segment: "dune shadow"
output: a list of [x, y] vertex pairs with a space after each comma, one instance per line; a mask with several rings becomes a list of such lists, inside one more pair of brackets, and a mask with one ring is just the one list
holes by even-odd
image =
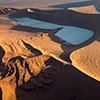
[[[33, 28], [28, 27], [19, 25], [17, 26], [15, 26], [11, 29], [14, 30], [24, 31], [31, 32], [46, 32], [50, 33], [49, 36], [51, 39], [52, 40], [61, 44], [61, 48], [62, 48], [64, 52], [61, 56], [60, 54], [60, 58], [64, 60], [67, 59], [67, 61], [71, 62], [69, 56], [71, 53], [72, 52], [78, 49], [86, 46], [90, 44], [94, 41], [99, 37], [100, 37], [100, 32], [99, 34], [100, 28], [99, 30], [100, 22], [100, 14], [89, 14], [79, 13], [71, 10], [65, 9], [67, 10], [61, 10], [58, 12], [57, 10], [57, 14], [55, 10], [56, 15], [54, 14], [49, 15], [43, 14], [41, 14], [41, 10], [38, 18], [37, 17], [33, 17], [33, 19], [37, 19], [43, 21], [56, 24], [61, 25], [69, 26], [73, 26], [82, 28], [92, 30], [94, 33], [93, 37], [83, 43], [79, 45], [67, 45], [63, 43], [65, 42], [61, 42], [56, 36], [54, 36], [55, 33], [61, 29], [62, 29], [62, 28], [50, 30], [46, 29], [45, 31], [45, 29]], [[51, 11], [48, 12], [50, 13], [53, 11], [49, 12]]]
[[12, 30], [23, 31], [29, 32], [35, 34], [33, 33], [40, 32], [48, 32], [48, 28], [47, 30], [38, 28], [34, 28], [26, 26], [17, 25], [11, 28]]
[[0, 67], [2, 63], [2, 59], [5, 53], [4, 49], [0, 46]]
[[25, 45], [27, 49], [31, 51], [33, 53], [35, 53], [35, 57], [36, 56], [42, 55], [42, 52], [34, 48], [29, 44], [25, 42], [22, 40], [23, 44]]
[[64, 9], [76, 7], [82, 7], [87, 6], [94, 5], [95, 9], [99, 12], [100, 12], [100, 1], [98, 0], [92, 0], [88, 1], [84, 1], [78, 2], [69, 3], [57, 5], [48, 6], [51, 7], [56, 8], [60, 8]]
[[[92, 30], [94, 33], [94, 35], [88, 40], [84, 42], [79, 45], [68, 45], [63, 43], [65, 42], [61, 41], [59, 42], [59, 38], [51, 35], [50, 33], [49, 36], [50, 36], [52, 40], [56, 42], [61, 43], [61, 46], [64, 52], [61, 56], [60, 54], [60, 58], [66, 61], [71, 62], [69, 56], [72, 52], [76, 50], [84, 47], [88, 45], [97, 40], [98, 40], [98, 39], [100, 36], [100, 30], [99, 28], [100, 24], [100, 20], [99, 22], [100, 18], [100, 15], [98, 14], [87, 14], [79, 13], [74, 11], [68, 10], [66, 9], [64, 12], [63, 17], [65, 13], [66, 15], [67, 13], [66, 18], [66, 20], [70, 20], [70, 23], [66, 23], [67, 26], [73, 26], [82, 28]], [[54, 34], [57, 32], [56, 30]], [[58, 30], [59, 32], [59, 29]]]
[[[100, 83], [86, 75], [79, 71], [73, 66], [69, 65], [64, 65], [60, 62], [53, 58], [50, 58], [45, 62], [46, 66], [49, 66], [49, 68], [42, 70], [41, 71], [38, 75], [34, 76], [30, 71], [28, 63], [24, 64], [26, 65], [21, 67], [23, 67], [26, 68], [31, 75], [30, 81], [25, 84], [25, 87], [23, 86], [24, 84], [23, 82], [22, 86], [17, 86], [16, 91], [16, 100], [34, 100], [32, 99], [39, 100], [99, 100], [100, 98]], [[100, 15], [98, 14], [86, 14], [78, 13], [70, 10], [66, 10], [64, 11], [63, 11], [55, 17], [54, 15], [53, 17], [51, 16], [41, 15], [40, 20], [45, 19], [43, 20], [48, 21], [48, 18], [51, 18], [51, 20], [56, 20], [57, 22], [56, 24], [68, 25], [69, 26], [74, 26], [82, 28], [90, 29], [91, 30], [95, 33], [93, 37], [87, 41], [82, 44], [76, 46], [72, 45], [67, 45], [62, 42], [60, 42], [57, 36], [55, 41], [55, 36], [50, 34], [49, 35], [52, 40], [57, 42], [60, 43], [62, 48], [64, 52], [60, 57], [65, 60], [67, 59], [63, 57], [66, 55], [67, 57], [73, 51], [88, 45], [92, 43], [93, 41], [97, 40], [98, 37], [100, 37], [99, 28], [100, 24], [99, 19], [100, 21]], [[19, 57], [9, 60], [14, 62], [18, 59], [21, 63], [21, 65], [23, 65], [23, 58]], [[16, 67], [16, 81], [18, 84], [19, 77], [20, 77], [17, 66]], [[31, 47], [29, 44], [25, 43], [24, 43], [29, 50]], [[52, 31], [50, 32], [55, 31], [54, 34], [58, 31], [60, 30], [58, 29], [54, 29], [56, 30], [50, 30]], [[19, 27], [18, 30], [23, 27], [16, 26]], [[61, 23], [60, 23], [60, 19], [63, 22]], [[28, 31], [26, 30], [21, 30], [24, 31]], [[22, 26], [25, 28], [27, 27]], [[16, 28], [15, 26], [13, 29]], [[44, 18], [46, 18], [47, 16], [47, 19]], [[34, 31], [33, 29], [32, 32]], [[68, 61], [70, 60], [69, 58]], [[27, 88], [30, 87], [32, 88]], [[24, 76], [25, 78], [25, 75]]]
[[97, 11], [100, 12], [100, 0], [93, 0], [93, 3]]
[[93, 1], [91, 0], [89, 1], [85, 1], [79, 2], [69, 3], [57, 5], [50, 6], [48, 7], [59, 8], [63, 8], [63, 9], [75, 7], [82, 7], [86, 6], [93, 5]]
[[96, 99], [96, 100], [100, 99], [100, 83], [84, 74], [80, 72], [75, 68], [72, 66], [67, 65], [63, 65], [54, 59], [52, 59], [52, 61], [48, 64], [46, 64], [52, 66], [40, 72], [37, 76], [32, 76], [31, 79], [33, 80], [28, 83], [26, 83], [26, 87], [34, 85], [30, 89], [28, 88], [17, 87], [16, 90], [16, 100], [33, 100], [35, 97], [35, 100], [57, 100], [55, 99], [60, 100], [89, 100]]
[[[2, 59], [5, 54], [5, 53], [4, 49], [0, 46], [0, 71], [1, 73], [5, 70], [4, 69], [3, 66], [4, 68], [3, 63]], [[2, 89], [0, 87], [0, 100], [2, 100]], [[0, 77], [3, 77], [3, 75], [1, 74]], [[5, 72], [4, 71], [4, 73], [5, 73]]]
[[[34, 88], [28, 89], [24, 89], [18, 86], [16, 89], [16, 100], [33, 100], [35, 97], [35, 100], [75, 100], [99, 100], [100, 98], [100, 83], [79, 71], [75, 68], [72, 66], [67, 65], [63, 65], [61, 62], [57, 61], [54, 59], [50, 59], [44, 63], [48, 66], [53, 66], [40, 72], [39, 75], [35, 76], [34, 78], [34, 74], [30, 79], [32, 79], [34, 83], [33, 84], [31, 80], [29, 84], [34, 85]], [[70, 45], [67, 45], [62, 42], [60, 42], [58, 38], [56, 36], [56, 41], [53, 35], [53, 38], [49, 33], [50, 38], [54, 41], [55, 41], [62, 44], [61, 45], [62, 48], [64, 52], [61, 56], [60, 54], [61, 59], [66, 60], [66, 58], [64, 58], [65, 54], [68, 58], [70, 53], [78, 49], [86, 46], [90, 44], [96, 40], [100, 37], [100, 28], [99, 30], [100, 22], [100, 15], [98, 14], [85, 14], [79, 13], [69, 10], [65, 10], [63, 14], [63, 16], [59, 16], [59, 15], [53, 18], [54, 21], [58, 16], [58, 20], [57, 24], [62, 24], [61, 23], [59, 23], [59, 19], [61, 19], [63, 24], [66, 25], [70, 25], [82, 28], [90, 29], [91, 30], [95, 33], [93, 37], [87, 41], [79, 45], [74, 46]], [[16, 30], [27, 31], [19, 28], [21, 27], [17, 26], [12, 28]], [[28, 66], [27, 62], [24, 67], [30, 72]], [[17, 71], [17, 75], [16, 73], [17, 80], [17, 82], [19, 77], [18, 68]], [[40, 19], [47, 17], [48, 16], [40, 15], [42, 16]], [[90, 4], [87, 4], [91, 6], [92, 2], [87, 2]], [[31, 47], [27, 44], [26, 43], [27, 48], [29, 48]], [[4, 55], [4, 52], [2, 56], [1, 54], [1, 59]], [[15, 59], [11, 59], [11, 61], [15, 60]], [[68, 63], [70, 60], [71, 59], [68, 59]], [[66, 20], [70, 20], [69, 22]], [[31, 32], [35, 31], [33, 30], [34, 31], [29, 31]], [[87, 6], [86, 5], [82, 5], [85, 6]], [[50, 82], [50, 84], [47, 83]], [[21, 59], [23, 60], [22, 57]], [[78, 6], [77, 4], [76, 6]], [[42, 29], [41, 31], [43, 31]], [[17, 59], [19, 58], [15, 58]], [[44, 79], [45, 81], [43, 81]], [[38, 84], [37, 82], [38, 80]], [[46, 81], [46, 83], [44, 82]], [[49, 17], [50, 19], [50, 16]], [[48, 76], [45, 76], [46, 75]], [[27, 87], [27, 84], [26, 85]]]
[[0, 87], [0, 100], [2, 100], [2, 91]]
[[[100, 83], [93, 79], [81, 72], [77, 70], [77, 69], [70, 65], [62, 65], [64, 64], [51, 57], [45, 61], [46, 66], [50, 66], [49, 67], [43, 70], [41, 70], [39, 74], [35, 76], [31, 73], [27, 63], [24, 67], [23, 65], [23, 60], [25, 60], [21, 57], [20, 56], [13, 58], [8, 61], [11, 62], [16, 62], [16, 60], [20, 60], [19, 61], [21, 65], [22, 66], [20, 66], [16, 64], [15, 63], [16, 67], [16, 76], [15, 74], [16, 79], [16, 83], [18, 84], [19, 78], [21, 77], [19, 72], [18, 67], [21, 67], [27, 69], [31, 76], [30, 81], [26, 83], [27, 84], [23, 83], [22, 86], [18, 86], [17, 84], [16, 91], [15, 90], [16, 100], [33, 100], [35, 97], [35, 100], [70, 100], [93, 100], [97, 99], [96, 100], [100, 99]], [[2, 94], [3, 92], [1, 87], [0, 94], [0, 100], [2, 100]], [[26, 84], [25, 85], [23, 88], [23, 84]], [[3, 55], [0, 57], [3, 57], [4, 53]], [[30, 87], [32, 88], [27, 88]], [[23, 77], [25, 77], [24, 75]]]

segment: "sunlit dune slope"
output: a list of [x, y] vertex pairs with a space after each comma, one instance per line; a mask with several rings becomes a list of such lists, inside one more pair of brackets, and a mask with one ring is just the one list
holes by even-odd
[[[33, 10], [29, 12], [28, 13], [26, 9], [22, 10], [20, 10], [14, 15], [23, 15], [23, 14], [34, 19], [36, 19], [61, 25], [81, 27], [84, 28], [94, 31], [94, 36], [90, 39], [79, 45], [74, 45], [76, 46], [64, 44], [64, 41], [62, 41], [58, 38], [54, 36], [55, 33], [61, 29], [46, 29], [32, 28], [24, 26], [19, 25], [18, 23], [7, 18], [3, 19], [0, 19], [0, 87], [2, 91], [2, 99], [5, 100], [29, 100], [27, 99], [33, 100], [36, 96], [36, 100], [42, 100], [41, 98], [46, 98], [44, 99], [43, 100], [56, 100], [56, 99], [60, 100], [64, 97], [69, 100], [76, 100], [74, 99], [80, 100], [80, 98], [83, 100], [87, 99], [88, 100], [93, 97], [97, 99], [100, 96], [95, 92], [99, 86], [100, 87], [99, 83], [96, 83], [99, 85], [97, 86], [95, 82], [92, 78], [96, 79], [96, 80], [100, 81], [100, 67], [99, 69], [100, 64], [99, 60], [100, 58], [99, 53], [100, 55], [100, 46], [99, 48], [100, 43], [99, 34], [96, 30], [99, 30], [99, 21], [100, 15], [95, 11], [94, 7], [92, 13], [92, 7], [94, 6], [89, 6], [89, 10], [88, 7], [83, 8], [79, 7], [81, 8], [73, 8], [69, 10], [65, 9], [66, 10], [50, 11]], [[80, 72], [81, 71], [91, 77], [85, 76], [86, 77], [83, 76], [85, 75]], [[80, 71], [76, 71], [75, 67], [80, 70]], [[50, 96], [46, 97], [45, 93]], [[54, 99], [46, 99], [50, 97]], [[90, 91], [91, 92], [92, 92], [92, 97], [91, 95]], [[84, 13], [89, 13], [87, 14], [82, 14]], [[99, 87], [98, 91], [100, 90], [100, 88]], [[91, 91], [92, 87], [93, 91]], [[28, 92], [32, 90], [32, 92]], [[78, 74], [81, 73], [82, 75]], [[22, 93], [19, 92], [22, 91]], [[72, 10], [74, 11], [69, 11]], [[82, 13], [77, 13], [80, 12]], [[91, 86], [93, 85], [94, 87]], [[67, 92], [64, 91], [66, 90]]]
[[99, 56], [100, 52], [100, 38], [98, 39], [89, 45], [80, 49], [77, 50], [71, 53], [73, 54], [70, 55], [70, 59], [72, 60], [72, 65], [73, 65], [78, 69], [84, 73], [97, 80], [100, 81], [100, 54]]
[[90, 6], [81, 7], [77, 7], [69, 8], [67, 9], [72, 10], [80, 13], [89, 14], [99, 14], [99, 13], [96, 9], [94, 5], [90, 5]]
[[[0, 66], [1, 64], [0, 71], [0, 87], [2, 88], [3, 94], [2, 96], [3, 100], [9, 100], [9, 98], [12, 100], [16, 100], [16, 93], [15, 95], [17, 85], [24, 89], [29, 89], [39, 87], [44, 87], [47, 83], [48, 85], [52, 83], [53, 83], [56, 78], [56, 75], [52, 76], [52, 72], [54, 74], [56, 73], [52, 71], [50, 72], [51, 74], [43, 72], [41, 75], [43, 75], [43, 77], [39, 75], [41, 71], [50, 67], [52, 67], [48, 65], [50, 64], [51, 66], [51, 62], [54, 61], [56, 65], [56, 62], [52, 57], [53, 57], [63, 62], [59, 57], [63, 52], [63, 51], [60, 44], [52, 41], [48, 36], [48, 33], [41, 33], [43, 32], [38, 33], [34, 33], [24, 32], [12, 30], [0, 30], [0, 53], [1, 51], [0, 58]], [[9, 90], [8, 93], [9, 94], [6, 94], [7, 90]], [[58, 66], [60, 64], [58, 63], [57, 63]], [[62, 63], [61, 65], [63, 65]], [[12, 92], [9, 92], [10, 91]]]
[[7, 56], [8, 59], [10, 57], [7, 55], [11, 55], [12, 56], [12, 53], [16, 53], [13, 56], [22, 56], [24, 57], [32, 55], [26, 48], [25, 50], [25, 46], [23, 44], [24, 42], [27, 43], [33, 47], [41, 51], [43, 55], [44, 54], [47, 54], [52, 56], [57, 59], [63, 61], [61, 62], [65, 62], [58, 57], [63, 53], [62, 47], [61, 49], [61, 44], [55, 42], [51, 40], [51, 39], [48, 35], [48, 33], [43, 33], [41, 32], [33, 34], [31, 33], [26, 32], [22, 32], [11, 30], [1, 30], [0, 33], [1, 33], [0, 36], [1, 39], [0, 40], [1, 41], [0, 44], [5, 51], [5, 57], [3, 59]]

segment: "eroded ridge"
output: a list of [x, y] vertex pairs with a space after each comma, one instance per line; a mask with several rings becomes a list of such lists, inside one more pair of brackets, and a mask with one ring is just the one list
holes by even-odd
[[[54, 66], [55, 62], [57, 62], [57, 66], [63, 66], [63, 63], [59, 62], [60, 57], [59, 56], [63, 51], [61, 48], [59, 43], [54, 42], [48, 37], [48, 33], [37, 33], [31, 34], [33, 33], [22, 32], [10, 30], [0, 30], [0, 47], [1, 45], [0, 52], [1, 52], [0, 59], [0, 86], [2, 90], [2, 96], [3, 100], [9, 100], [9, 98], [15, 100], [16, 100], [16, 86], [17, 86], [23, 89], [29, 89], [41, 87], [46, 87], [46, 89], [49, 85], [53, 85], [59, 75], [60, 72], [57, 70], [56, 71]], [[10, 95], [8, 95], [6, 94], [6, 90], [8, 90], [12, 92], [7, 93]], [[50, 44], [48, 47], [48, 43]], [[54, 50], [59, 49], [56, 51]], [[56, 57], [57, 59], [57, 60], [55, 59]], [[46, 40], [48, 39], [49, 41]]]

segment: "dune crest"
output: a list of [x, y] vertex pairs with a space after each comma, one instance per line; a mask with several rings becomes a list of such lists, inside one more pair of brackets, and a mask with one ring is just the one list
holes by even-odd
[[80, 13], [89, 14], [100, 14], [100, 12], [97, 11], [94, 5], [90, 5], [90, 6], [81, 7], [77, 7], [69, 8], [67, 9], [72, 10]]
[[[0, 66], [1, 64], [0, 71], [0, 87], [2, 88], [3, 94], [2, 96], [3, 100], [16, 100], [16, 94], [15, 96], [16, 86], [18, 86], [24, 89], [29, 89], [39, 87], [45, 87], [45, 86], [53, 83], [56, 78], [55, 77], [57, 76], [54, 76], [55, 72], [51, 71], [50, 74], [44, 71], [44, 69], [51, 67], [50, 62], [52, 62], [52, 59], [57, 58], [57, 60], [64, 61], [59, 58], [59, 57], [63, 52], [63, 50], [61, 48], [59, 43], [56, 43], [49, 39], [51, 38], [48, 37], [48, 33], [35, 33], [23, 32], [12, 30], [0, 30], [0, 44], [1, 48], [0, 49], [1, 53], [0, 58]], [[7, 94], [5, 93], [8, 88], [12, 90], [12, 86], [13, 88], [12, 92], [8, 92], [9, 95], [5, 95]], [[8, 87], [5, 88], [6, 83], [7, 84], [9, 84]], [[50, 44], [48, 47], [48, 43]], [[50, 40], [47, 42], [45, 41]], [[41, 72], [42, 74], [39, 73]], [[14, 84], [14, 88], [13, 86]], [[12, 96], [13, 94], [13, 98]], [[55, 58], [52, 58], [53, 57]], [[41, 79], [42, 78], [44, 79]]]
[[78, 69], [84, 73], [97, 80], [100, 81], [100, 60], [99, 62], [100, 58], [100, 55], [99, 57], [100, 52], [100, 48], [99, 45], [100, 47], [100, 42], [98, 41], [94, 41], [93, 43], [88, 46], [85, 47], [75, 51], [71, 53], [70, 58], [72, 61], [72, 65], [76, 67]]

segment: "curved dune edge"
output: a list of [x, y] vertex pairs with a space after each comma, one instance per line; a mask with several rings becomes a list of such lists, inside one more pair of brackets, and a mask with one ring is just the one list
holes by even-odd
[[[17, 63], [19, 67], [22, 61], [23, 63], [31, 60], [32, 62], [32, 60], [36, 62], [37, 63], [39, 64], [33, 66], [37, 67], [35, 66], [39, 65], [37, 66], [42, 66], [42, 67], [46, 64], [42, 64], [46, 61], [44, 60], [42, 59], [46, 58], [44, 59], [48, 59], [52, 57], [53, 57], [59, 61], [63, 62], [64, 63], [69, 64], [69, 63], [63, 60], [59, 57], [63, 52], [62, 47], [61, 49], [61, 44], [57, 43], [52, 41], [48, 35], [48, 33], [44, 33], [40, 32], [41, 33], [36, 33], [32, 34], [28, 32], [23, 32], [12, 30], [0, 30], [0, 53], [1, 51], [0, 60], [1, 60], [0, 63], [4, 62], [6, 66], [7, 65], [5, 68], [4, 72], [6, 72], [6, 67], [9, 66], [7, 67], [16, 66], [12, 64]], [[37, 68], [34, 74], [35, 75], [36, 75], [40, 72], [41, 68], [39, 69]], [[31, 62], [27, 62], [31, 64], [28, 65], [30, 65], [34, 64]], [[1, 79], [3, 78], [1, 77], [0, 77]], [[12, 70], [11, 72], [13, 73]], [[41, 61], [43, 60], [43, 62]], [[25, 66], [24, 64], [23, 66]], [[1, 73], [2, 75], [2, 72]], [[8, 75], [9, 77], [9, 74]]]
[[99, 56], [100, 52], [100, 42], [96, 40], [97, 41], [95, 41], [91, 44], [87, 46], [77, 50], [71, 53], [70, 58], [72, 62], [73, 67], [74, 66], [81, 71], [91, 77], [97, 80], [98, 81], [100, 81], [100, 54]]
[[100, 12], [97, 11], [94, 5], [90, 5], [92, 6], [79, 7], [67, 8], [70, 10], [72, 10], [80, 13], [91, 14], [100, 14]]
[[[47, 85], [53, 84], [56, 78], [57, 81], [57, 78], [59, 75], [60, 72], [63, 77], [63, 73], [61, 73], [61, 69], [59, 69], [59, 66], [63, 67], [63, 63], [59, 63], [59, 61], [64, 63], [66, 64], [70, 64], [59, 57], [64, 51], [62, 50], [61, 45], [60, 43], [57, 43], [51, 40], [51, 38], [49, 38], [48, 33], [45, 33], [41, 32], [37, 33], [31, 32], [33, 33], [11, 30], [0, 30], [0, 56], [2, 61], [0, 61], [1, 66], [0, 79], [0, 86], [2, 90], [3, 94], [2, 96], [3, 100], [16, 100], [16, 88], [17, 86], [23, 89], [31, 89], [44, 87]], [[67, 52], [67, 47], [64, 49], [66, 49], [65, 54], [70, 51], [73, 50], [74, 50], [74, 48], [70, 50], [70, 47], [68, 51]], [[52, 68], [49, 71], [49, 67], [53, 67], [51, 66], [55, 67], [53, 66], [57, 67], [56, 70]], [[5, 29], [7, 29], [8, 26], [6, 24], [5, 28], [6, 27]], [[43, 70], [45, 69], [48, 69], [48, 71]], [[69, 75], [69, 80], [71, 79]], [[53, 61], [53, 65], [51, 64]], [[73, 74], [69, 72], [71, 71], [68, 72], [71, 74]], [[40, 74], [38, 73], [43, 72]], [[57, 58], [58, 62], [56, 60]], [[66, 76], [65, 78], [68, 76], [64, 75]], [[82, 87], [84, 85], [83, 83]], [[76, 67], [78, 64], [75, 66]], [[35, 66], [30, 66], [33, 65]], [[93, 77], [95, 76], [90, 76]], [[73, 80], [72, 83], [74, 82]], [[67, 55], [63, 55], [65, 56]], [[56, 59], [53, 59], [54, 58]], [[74, 60], [73, 61], [74, 63]], [[2, 64], [3, 63], [5, 64]], [[92, 71], [92, 68], [91, 69]], [[63, 86], [63, 83], [62, 84]]]
[[[61, 69], [58, 68], [64, 66], [64, 64], [70, 64], [67, 62], [60, 58], [60, 55], [64, 53], [64, 52], [61, 47], [61, 44], [53, 41], [49, 36], [49, 31], [48, 33], [40, 32], [35, 33], [18, 31], [8, 29], [10, 30], [0, 30], [0, 72], [0, 86], [2, 90], [2, 99], [5, 100], [17, 100], [16, 93], [16, 88], [19, 87], [22, 89], [28, 90], [36, 88], [38, 89], [41, 88], [47, 88], [56, 82], [56, 81], [61, 73]], [[54, 29], [53, 31], [50, 31], [53, 33]]]
[[[66, 64], [68, 63], [59, 58], [59, 54], [60, 56], [63, 52], [63, 51], [60, 44], [52, 41], [48, 36], [48, 33], [34, 33], [24, 32], [12, 30], [0, 30], [0, 67], [0, 86], [2, 90], [2, 99], [5, 100], [16, 100], [16, 87], [18, 86], [24, 89], [29, 89], [39, 87], [43, 87], [46, 85], [52, 84], [56, 78], [57, 76], [55, 72], [56, 71], [51, 70], [50, 72], [46, 72], [44, 69], [46, 69], [52, 66], [51, 63], [53, 61], [55, 62], [52, 57], [53, 57], [59, 61], [65, 62]], [[57, 65], [59, 66], [60, 64], [58, 63]], [[43, 71], [41, 74], [39, 73], [42, 71]], [[7, 92], [8, 90], [8, 94]], [[50, 73], [50, 76], [49, 74]], [[10, 91], [12, 92], [9, 92]]]

